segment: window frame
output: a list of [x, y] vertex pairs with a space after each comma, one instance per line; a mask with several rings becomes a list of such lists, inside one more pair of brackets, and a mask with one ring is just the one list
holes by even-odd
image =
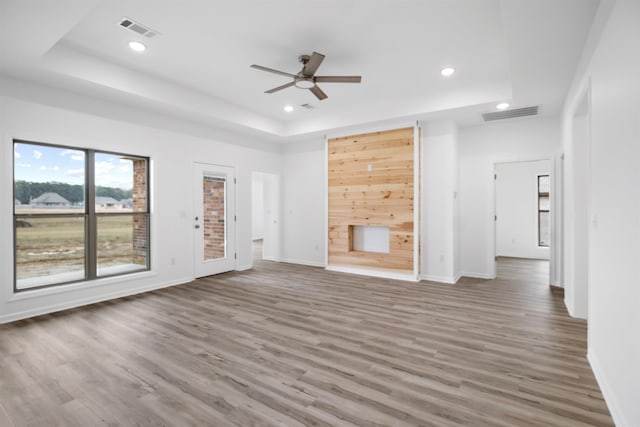
[[[15, 144], [25, 144], [78, 151], [84, 153], [84, 210], [80, 213], [69, 213], [21, 214], [16, 213], [16, 206], [13, 202], [13, 294], [24, 292], [86, 282], [91, 282], [102, 279], [139, 273], [151, 270], [151, 205], [150, 182], [150, 157], [118, 152], [50, 143], [14, 138], [13, 143], [14, 150], [12, 166], [12, 190], [13, 200], [16, 201], [16, 165]], [[66, 281], [19, 289], [17, 274], [17, 220], [25, 218], [62, 218], [60, 217], [84, 218], [84, 275], [82, 279]], [[95, 196], [96, 192], [95, 167], [95, 153], [126, 157], [136, 159], [144, 160], [146, 165], [146, 174], [145, 187], [146, 197], [145, 210], [138, 212], [96, 212]], [[146, 263], [138, 269], [112, 274], [98, 275], [98, 243], [97, 238], [99, 217], [110, 217], [113, 216], [146, 216]]]
[[[550, 248], [550, 241], [548, 244], [544, 245], [541, 244], [541, 230], [540, 223], [541, 213], [549, 213], [549, 222], [550, 220], [550, 209], [540, 209], [540, 201], [542, 197], [548, 198], [550, 204], [550, 174], [538, 174], [536, 180], [537, 198], [537, 207], [536, 205], [537, 213], [537, 221], [538, 225], [537, 238], [537, 246], [541, 248]], [[540, 179], [544, 177], [549, 178], [549, 192], [540, 192]], [[550, 239], [550, 229], [549, 231], [549, 241]]]

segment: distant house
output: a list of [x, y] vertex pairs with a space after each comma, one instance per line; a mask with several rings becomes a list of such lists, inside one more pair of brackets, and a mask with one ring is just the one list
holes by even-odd
[[96, 208], [119, 208], [121, 207], [121, 203], [113, 198], [111, 197], [96, 196], [95, 198]]
[[36, 198], [31, 200], [30, 205], [36, 207], [67, 207], [71, 206], [71, 202], [56, 193], [51, 192], [47, 192]]
[[123, 208], [127, 208], [129, 209], [133, 207], [133, 199], [131, 198], [126, 198], [128, 199], [124, 199], [120, 200], [120, 203]]

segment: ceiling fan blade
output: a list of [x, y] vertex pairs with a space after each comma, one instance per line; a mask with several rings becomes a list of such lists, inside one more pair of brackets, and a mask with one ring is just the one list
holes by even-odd
[[296, 76], [292, 74], [277, 70], [258, 65], [254, 64], [250, 67], [260, 70], [272, 73], [290, 77], [295, 78]]
[[361, 83], [361, 76], [316, 76], [314, 80], [317, 82], [326, 83]]
[[327, 99], [327, 95], [317, 86], [315, 86], [309, 89], [319, 100]]
[[314, 51], [309, 60], [303, 68], [302, 73], [307, 77], [312, 77], [315, 73], [326, 56]]
[[293, 81], [288, 83], [272, 89], [265, 91], [265, 93], [269, 93], [270, 94], [281, 90], [292, 86], [296, 83], [294, 82]]

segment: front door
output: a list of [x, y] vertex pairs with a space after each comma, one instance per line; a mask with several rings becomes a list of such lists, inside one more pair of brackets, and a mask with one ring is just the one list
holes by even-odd
[[195, 260], [194, 271], [197, 278], [234, 270], [236, 266], [235, 239], [235, 171], [230, 167], [198, 163], [194, 163], [194, 184], [195, 188], [194, 215], [194, 228]]

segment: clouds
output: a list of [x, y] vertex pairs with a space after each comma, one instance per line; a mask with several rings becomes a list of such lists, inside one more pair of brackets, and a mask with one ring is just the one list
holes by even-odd
[[96, 176], [104, 175], [109, 173], [109, 172], [115, 168], [115, 166], [112, 162], [108, 161], [96, 161], [95, 166], [95, 170]]
[[129, 189], [133, 188], [133, 175], [132, 160], [128, 159], [124, 159], [117, 155], [104, 153], [96, 153], [95, 158], [95, 175], [96, 185]]
[[[16, 181], [20, 180], [32, 182], [58, 182], [70, 184], [82, 184], [86, 181], [88, 153], [81, 149], [78, 149], [26, 143], [14, 143], [14, 176]], [[133, 160], [119, 155], [96, 151], [93, 157], [94, 161], [93, 167], [96, 186], [113, 187], [130, 190], [133, 186]]]
[[70, 149], [66, 149], [60, 152], [60, 156], [64, 157], [69, 156], [70, 159], [74, 161], [84, 161], [84, 153], [82, 152]]
[[119, 165], [117, 169], [121, 174], [133, 173], [132, 162], [130, 159], [121, 159], [123, 158], [119, 159], [120, 167]]

